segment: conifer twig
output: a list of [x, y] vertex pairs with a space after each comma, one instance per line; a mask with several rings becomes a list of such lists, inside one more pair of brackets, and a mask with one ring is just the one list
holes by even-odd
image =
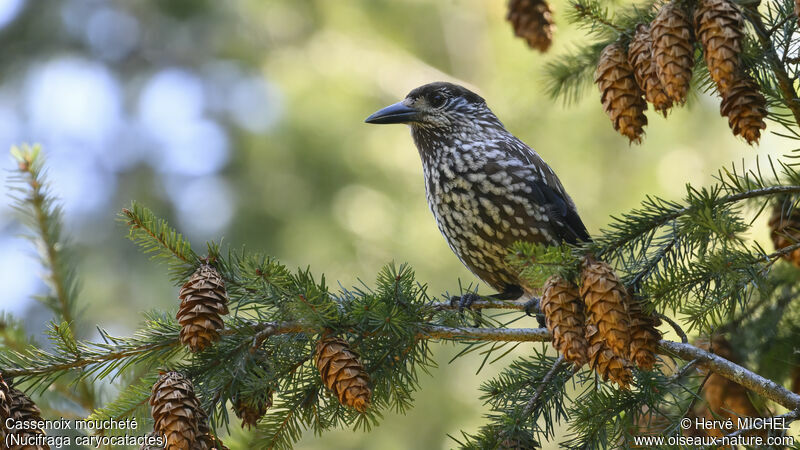
[[688, 338], [686, 334], [680, 326], [673, 320], [667, 316], [663, 314], [658, 314], [658, 317], [668, 323], [673, 329], [681, 340], [682, 343], [688, 343]]
[[542, 395], [546, 387], [555, 376], [561, 367], [565, 359], [563, 354], [557, 358], [552, 367], [545, 375], [540, 382], [538, 387], [535, 393], [529, 400], [523, 412], [522, 417], [527, 418], [532, 412]]
[[767, 55], [771, 68], [777, 79], [779, 88], [783, 97], [784, 103], [792, 113], [798, 126], [800, 126], [800, 100], [795, 90], [793, 82], [786, 71], [770, 39], [770, 31], [767, 30], [760, 13], [757, 9], [757, 3], [748, 6], [745, 16], [753, 27], [759, 40]]

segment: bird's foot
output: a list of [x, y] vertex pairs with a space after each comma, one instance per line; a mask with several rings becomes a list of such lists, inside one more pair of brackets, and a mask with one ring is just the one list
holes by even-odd
[[[479, 295], [472, 293], [471, 293], [451, 297], [450, 303], [452, 307], [458, 305], [459, 314], [463, 317], [465, 309], [472, 311], [471, 306], [475, 301], [480, 299]], [[474, 327], [480, 327], [482, 320], [482, 313], [480, 309], [473, 311], [475, 319]]]
[[544, 315], [541, 311], [539, 298], [535, 297], [525, 303], [523, 309], [525, 313], [529, 316], [535, 316], [538, 324], [540, 328], [546, 327]]
[[454, 308], [458, 304], [458, 310], [461, 315], [465, 309], [469, 310], [474, 302], [481, 297], [476, 294], [472, 293], [468, 293], [460, 296], [455, 296], [451, 297], [450, 301], [450, 305]]

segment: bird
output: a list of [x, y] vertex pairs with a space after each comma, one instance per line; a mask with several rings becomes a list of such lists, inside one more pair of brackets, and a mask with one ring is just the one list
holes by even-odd
[[[422, 161], [427, 201], [440, 231], [455, 254], [468, 269], [498, 293], [488, 297], [500, 300], [536, 299], [524, 286], [517, 273], [506, 261], [510, 246], [518, 240], [548, 245], [577, 244], [592, 240], [573, 202], [553, 170], [536, 151], [508, 131], [479, 95], [462, 86], [447, 82], [433, 82], [413, 89], [403, 100], [379, 110], [365, 119], [368, 124], [407, 124]], [[452, 298], [462, 312], [479, 298], [474, 292]], [[530, 307], [538, 308], [538, 304], [526, 303], [526, 312], [530, 313]]]

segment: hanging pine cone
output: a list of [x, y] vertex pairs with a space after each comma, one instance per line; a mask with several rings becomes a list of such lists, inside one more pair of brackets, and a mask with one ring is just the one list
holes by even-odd
[[673, 103], [671, 98], [667, 94], [658, 77], [652, 57], [652, 41], [649, 25], [643, 24], [637, 25], [635, 34], [629, 45], [628, 56], [628, 60], [633, 69], [638, 86], [644, 91], [645, 99], [652, 104], [655, 110], [662, 113], [666, 118], [667, 112], [671, 107]]
[[227, 295], [222, 277], [216, 269], [210, 265], [203, 263], [182, 287], [179, 294], [181, 304], [176, 317], [181, 325], [180, 338], [181, 342], [195, 352], [201, 351], [219, 339], [219, 331], [225, 326], [221, 316], [228, 314]]
[[581, 292], [586, 308], [586, 319], [587, 325], [595, 325], [599, 333], [599, 337], [615, 355], [626, 359], [629, 355], [631, 322], [629, 313], [630, 299], [627, 291], [618, 278], [611, 266], [604, 262], [586, 258], [583, 264], [581, 275]]
[[658, 318], [644, 313], [641, 300], [631, 300], [629, 308], [629, 314], [631, 319], [630, 340], [630, 352], [629, 359], [635, 362], [638, 367], [644, 370], [652, 370], [656, 361], [656, 354], [658, 342], [661, 338], [661, 334], [656, 327], [661, 322]]
[[542, 0], [510, 0], [508, 8], [507, 20], [512, 24], [516, 36], [525, 39], [530, 47], [538, 50], [543, 53], [548, 50], [552, 42], [553, 33], [555, 28], [550, 7], [546, 1]]
[[744, 19], [741, 13], [733, 3], [728, 0], [700, 0], [697, 5], [694, 18], [696, 35], [702, 46], [705, 60], [711, 77], [717, 85], [720, 92], [724, 92], [733, 85], [739, 71], [744, 25]]
[[241, 426], [249, 428], [256, 426], [258, 421], [264, 416], [273, 403], [273, 393], [271, 390], [265, 398], [255, 398], [255, 403], [246, 401], [240, 397], [237, 398], [234, 403], [234, 412], [242, 421]]
[[[800, 211], [793, 207], [787, 216], [785, 209], [788, 203], [782, 200], [773, 207], [773, 213], [769, 220], [768, 224], [771, 231], [771, 237], [776, 251], [786, 248], [786, 247], [800, 243]], [[800, 248], [791, 252], [781, 257], [800, 268]]]
[[[9, 407], [9, 417], [16, 421], [31, 422], [42, 421], [41, 412], [34, 402], [23, 392], [11, 386], [8, 387]], [[45, 436], [45, 431], [41, 429], [15, 429], [6, 431], [10, 435], [18, 435], [21, 442], [31, 442], [36, 439], [36, 436]], [[17, 446], [11, 447], [11, 450], [49, 450], [50, 446], [43, 442], [41, 445], [33, 445]], [[8, 439], [14, 439], [9, 435]]]
[[758, 143], [761, 130], [767, 128], [764, 120], [767, 114], [766, 105], [766, 100], [760, 92], [757, 83], [747, 75], [743, 75], [733, 81], [730, 87], [724, 92], [720, 109], [722, 115], [728, 118], [729, 125], [735, 135], [742, 136], [749, 144]]
[[619, 43], [612, 43], [605, 47], [601, 54], [594, 76], [594, 81], [598, 86], [601, 92], [601, 100], [604, 110], [611, 120], [615, 130], [628, 138], [630, 142], [641, 143], [643, 132], [643, 128], [647, 123], [647, 119], [644, 113], [647, 107], [643, 92], [637, 83], [631, 66], [628, 61], [625, 51]]
[[675, 103], [681, 104], [685, 102], [689, 88], [694, 64], [694, 55], [691, 24], [687, 13], [676, 3], [668, 3], [662, 7], [651, 24], [650, 28], [653, 50], [652, 55], [658, 77], [665, 91]]
[[625, 358], [617, 356], [607, 345], [596, 324], [587, 324], [586, 331], [586, 339], [589, 345], [588, 356], [589, 366], [599, 374], [604, 381], [611, 381], [616, 383], [622, 388], [626, 389], [632, 381], [632, 366], [630, 361]]
[[345, 340], [334, 337], [322, 338], [317, 344], [314, 357], [314, 362], [320, 373], [322, 380], [326, 387], [336, 394], [341, 404], [351, 407], [360, 412], [364, 412], [370, 406], [371, 390], [369, 386], [369, 377], [360, 363], [356, 354], [350, 350], [349, 345]]
[[165, 450], [176, 450], [195, 449], [201, 435], [199, 423], [204, 422], [205, 417], [191, 381], [180, 373], [172, 371], [163, 374], [153, 386], [150, 399], [151, 413], [154, 420], [154, 431], [164, 436], [166, 440]]
[[558, 276], [551, 276], [544, 284], [541, 302], [541, 309], [545, 316], [547, 328], [551, 331], [554, 347], [569, 361], [579, 367], [587, 362], [587, 343], [584, 335], [585, 320], [582, 303], [577, 285]]

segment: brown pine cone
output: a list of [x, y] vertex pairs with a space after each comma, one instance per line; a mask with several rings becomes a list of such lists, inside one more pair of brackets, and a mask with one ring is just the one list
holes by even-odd
[[641, 300], [632, 300], [630, 304], [629, 311], [631, 322], [631, 327], [630, 334], [631, 338], [629, 359], [635, 362], [638, 367], [644, 370], [652, 370], [656, 361], [656, 354], [658, 343], [661, 338], [661, 334], [656, 327], [661, 322], [658, 318], [644, 313]]
[[[786, 247], [800, 243], [800, 212], [794, 207], [786, 218], [785, 202], [779, 201], [773, 208], [773, 213], [769, 220], [768, 224], [771, 231], [771, 237], [776, 251], [786, 248]], [[800, 268], [800, 248], [795, 250], [782, 256], [782, 258], [790, 262]]]
[[586, 258], [583, 264], [581, 275], [581, 292], [586, 308], [586, 323], [597, 327], [599, 334], [598, 338], [605, 342], [606, 346], [617, 356], [624, 358], [629, 358], [631, 337], [630, 333], [631, 323], [629, 311], [631, 301], [627, 291], [618, 278], [611, 266], [604, 262]]
[[195, 352], [201, 351], [219, 339], [219, 331], [225, 327], [221, 316], [228, 314], [227, 295], [222, 277], [214, 267], [208, 264], [202, 264], [182, 287], [179, 294], [181, 304], [176, 317], [181, 325], [180, 338], [181, 342]]
[[733, 3], [728, 0], [700, 0], [697, 5], [694, 18], [696, 35], [703, 48], [705, 61], [711, 77], [717, 85], [720, 92], [724, 92], [735, 83], [740, 66], [740, 54], [742, 50], [742, 41], [744, 33], [744, 19], [741, 13]]
[[627, 389], [632, 381], [632, 366], [629, 360], [618, 356], [609, 348], [595, 324], [587, 324], [586, 331], [586, 339], [589, 344], [588, 358], [589, 366], [599, 374], [604, 381], [611, 381], [617, 383], [622, 389]]
[[365, 412], [370, 403], [371, 391], [369, 384], [369, 376], [365, 371], [356, 354], [349, 348], [349, 344], [345, 340], [335, 337], [322, 338], [317, 344], [314, 357], [314, 362], [319, 371], [324, 385], [336, 395], [341, 404], [355, 409], [360, 412]]
[[[9, 385], [8, 390], [8, 396], [10, 400], [9, 407], [10, 418], [16, 421], [32, 422], [34, 421], [42, 421], [41, 412], [34, 402], [23, 392]], [[9, 435], [15, 435], [19, 436], [19, 441], [24, 441], [34, 439], [38, 436], [45, 436], [45, 431], [41, 429], [15, 429], [6, 431]], [[34, 445], [12, 446], [10, 450], [50, 450], [50, 445], [43, 443], [40, 445]], [[10, 436], [7, 436], [8, 439], [14, 439]]]
[[757, 83], [747, 75], [742, 75], [736, 79], [723, 94], [720, 110], [722, 115], [728, 118], [729, 125], [735, 135], [742, 136], [749, 144], [758, 143], [761, 130], [767, 128], [764, 120], [767, 114], [766, 101], [760, 92]]
[[658, 77], [665, 91], [675, 103], [682, 104], [686, 101], [694, 65], [694, 52], [692, 38], [692, 27], [687, 13], [676, 3], [668, 3], [662, 7], [651, 24], [650, 31], [653, 44], [653, 59]]
[[547, 2], [543, 0], [510, 0], [506, 19], [512, 24], [516, 36], [525, 39], [530, 47], [538, 50], [543, 53], [547, 51], [551, 45], [555, 25], [553, 21], [551, 10]]
[[250, 428], [256, 426], [258, 421], [264, 416], [273, 403], [273, 392], [270, 391], [267, 397], [264, 399], [259, 398], [255, 400], [255, 404], [246, 401], [240, 397], [237, 398], [234, 403], [234, 411], [237, 417], [238, 417], [242, 420], [241, 427], [245, 427]]
[[588, 358], [587, 354], [588, 346], [584, 336], [585, 320], [583, 309], [583, 305], [578, 288], [574, 283], [554, 275], [545, 282], [540, 306], [545, 318], [547, 327], [552, 333], [552, 341], [555, 348], [564, 356], [566, 361], [574, 363], [576, 367], [580, 367], [586, 363]]
[[199, 444], [201, 434], [199, 424], [205, 422], [205, 415], [195, 394], [192, 382], [180, 373], [174, 371], [163, 374], [153, 386], [150, 399], [151, 413], [154, 420], [154, 431], [164, 436], [166, 440], [165, 450], [178, 450], [195, 449]]
[[629, 45], [628, 56], [628, 60], [633, 69], [636, 81], [639, 86], [644, 92], [646, 100], [652, 104], [655, 110], [661, 113], [666, 117], [668, 110], [672, 107], [673, 103], [672, 99], [667, 94], [658, 77], [652, 56], [652, 39], [650, 33], [650, 27], [646, 23], [637, 25], [635, 34]]
[[644, 113], [647, 107], [643, 92], [637, 83], [631, 66], [628, 61], [625, 51], [619, 43], [612, 43], [605, 47], [601, 54], [594, 76], [594, 81], [598, 86], [601, 92], [601, 100], [604, 110], [611, 120], [615, 130], [628, 138], [630, 142], [641, 143], [644, 132], [643, 128], [647, 123], [647, 119]]

